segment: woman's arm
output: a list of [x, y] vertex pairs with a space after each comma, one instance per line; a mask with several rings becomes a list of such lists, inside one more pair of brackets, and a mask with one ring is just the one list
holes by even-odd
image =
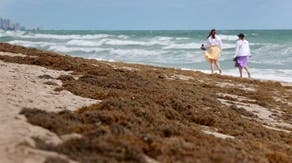
[[248, 56], [251, 56], [250, 48], [248, 40], [247, 42], [248, 54]]
[[218, 37], [218, 43], [219, 41], [218, 45], [221, 50], [222, 50], [222, 46], [223, 46], [221, 38]]
[[240, 44], [238, 40], [236, 43], [235, 54], [233, 58], [236, 58], [234, 57], [238, 56], [240, 48]]
[[205, 48], [209, 48], [211, 45], [209, 38], [208, 37], [206, 44], [204, 44]]

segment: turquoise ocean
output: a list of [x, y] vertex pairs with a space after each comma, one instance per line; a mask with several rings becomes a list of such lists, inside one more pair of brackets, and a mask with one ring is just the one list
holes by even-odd
[[[92, 31], [46, 30], [42, 31], [0, 31], [0, 41], [12, 44], [52, 51], [59, 53], [99, 60], [112, 61], [118, 61], [130, 63], [135, 63], [192, 70], [197, 70], [210, 73], [209, 67], [204, 58], [202, 51], [199, 49], [201, 44], [206, 42], [206, 37], [209, 31], [205, 30], [184, 31]], [[238, 71], [234, 66], [232, 59], [235, 49], [235, 45], [237, 38], [237, 34], [241, 32], [245, 34], [250, 45], [252, 56], [249, 63], [250, 70], [253, 78], [288, 82], [292, 82], [292, 30], [218, 30], [217, 32], [223, 42], [223, 51], [220, 59], [220, 63], [223, 69], [223, 74], [227, 75], [238, 76]]]

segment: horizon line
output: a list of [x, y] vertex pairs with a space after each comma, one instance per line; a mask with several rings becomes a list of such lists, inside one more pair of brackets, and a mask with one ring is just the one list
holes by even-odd
[[[40, 28], [41, 31], [49, 31], [47, 30], [55, 31], [59, 30], [70, 31], [207, 31], [213, 28], [205, 29], [52, 29]], [[232, 31], [245, 30], [245, 31], [250, 30], [292, 30], [292, 28], [267, 28], [263, 29], [257, 28], [251, 29], [253, 28], [247, 29], [227, 29], [229, 28], [225, 29], [215, 28], [216, 30], [221, 31], [228, 30]], [[32, 31], [29, 29], [25, 31]]]

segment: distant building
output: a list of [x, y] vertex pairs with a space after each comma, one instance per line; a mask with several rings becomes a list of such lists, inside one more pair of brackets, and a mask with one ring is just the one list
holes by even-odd
[[4, 19], [0, 17], [0, 29], [5, 30], [25, 30], [25, 27], [21, 26], [19, 23], [15, 23], [11, 21], [8, 19]]

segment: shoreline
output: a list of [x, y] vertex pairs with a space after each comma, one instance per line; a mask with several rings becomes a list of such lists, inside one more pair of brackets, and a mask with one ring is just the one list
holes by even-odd
[[[211, 75], [210, 74], [210, 70], [197, 69], [185, 68], [178, 67], [166, 66], [155, 64], [150, 64], [138, 62], [127, 62], [111, 60], [107, 60], [91, 58], [86, 58], [81, 56], [77, 56], [86, 59], [92, 59], [103, 62], [121, 63], [137, 65], [153, 66], [156, 67], [167, 68], [171, 68], [184, 71], [184, 70], [188, 71], [192, 71], [196, 72], [196, 71]], [[285, 83], [289, 85], [292, 84], [292, 81], [290, 81], [271, 79], [259, 77], [253, 78], [254, 77], [250, 78], [256, 80], [269, 81], [273, 81], [278, 82]], [[228, 74], [224, 74], [225, 71], [223, 69], [223, 75], [235, 77], [235, 78], [239, 77], [238, 69], [234, 67], [235, 68], [231, 70], [233, 70], [236, 72], [236, 76], [234, 73], [230, 72], [230, 69], [227, 69]], [[274, 69], [261, 69], [265, 71], [270, 71]], [[257, 69], [255, 68], [251, 68], [250, 70]], [[258, 75], [255, 76], [263, 76], [258, 74]], [[246, 75], [244, 71], [243, 73], [245, 75]], [[248, 76], [244, 77], [242, 78], [248, 78], [246, 77]], [[71, 56], [70, 54], [69, 56]], [[74, 55], [73, 57], [75, 57]], [[207, 62], [206, 64], [208, 64]]]
[[[222, 75], [209, 75], [201, 72], [136, 64], [129, 64], [118, 62], [103, 62], [58, 54], [51, 52], [0, 43], [0, 53], [1, 83], [2, 94], [0, 98], [4, 103], [0, 103], [3, 108], [0, 119], [3, 132], [11, 136], [0, 137], [0, 142], [7, 142], [8, 138], [12, 144], [3, 146], [0, 150], [1, 158], [11, 158], [10, 162], [20, 162], [26, 159], [31, 161], [42, 162], [49, 159], [73, 162], [118, 161], [150, 162], [179, 161], [216, 161], [229, 162], [242, 160], [249, 161], [286, 161], [292, 159], [288, 141], [292, 130], [292, 122], [290, 118], [292, 113], [292, 85], [284, 86], [279, 82], [243, 79]], [[16, 130], [7, 130], [11, 124], [15, 125]], [[22, 135], [21, 139], [16, 135]]]
[[[1, 41], [8, 41], [13, 44], [53, 51], [60, 53], [64, 53], [82, 57], [94, 58], [98, 60], [102, 59], [106, 61], [112, 59], [116, 61], [120, 61], [130, 63], [140, 62], [142, 64], [152, 65], [162, 67], [174, 67], [198, 69], [205, 69], [208, 73], [209, 68], [204, 59], [199, 48], [203, 39], [204, 41], [206, 36], [202, 37], [208, 32], [170, 32], [166, 31], [149, 33], [145, 32], [133, 32], [129, 31], [125, 32], [97, 32], [91, 31], [85, 32], [71, 31], [73, 32], [64, 31], [59, 31], [47, 32], [13, 32], [1, 33], [2, 37]], [[251, 42], [251, 48], [254, 52], [254, 56], [250, 61], [250, 66], [259, 68], [253, 72], [257, 74], [252, 76], [260, 79], [263, 77], [269, 80], [292, 82], [291, 73], [292, 75], [291, 67], [287, 59], [290, 59], [290, 40], [282, 45], [277, 43], [284, 39], [288, 33], [284, 32], [253, 32], [251, 31], [246, 33]], [[222, 31], [221, 35], [225, 46], [223, 50], [224, 54], [219, 61], [225, 73], [230, 70], [230, 75], [237, 76], [237, 71], [233, 69], [232, 57], [234, 52], [237, 31]], [[276, 35], [280, 37], [271, 39], [267, 36]], [[266, 58], [265, 56], [278, 56], [273, 59]], [[265, 36], [262, 41], [258, 35]], [[274, 69], [271, 72], [268, 68]]]
[[[77, 56], [86, 59], [93, 59], [97, 61], [105, 62], [116, 63], [121, 63], [137, 65], [146, 66], [152, 66], [162, 68], [167, 68], [180, 70], [185, 71], [191, 71], [204, 73], [210, 75], [210, 70], [197, 69], [185, 68], [176, 67], [166, 66], [158, 65], [154, 64], [150, 64], [135, 62], [126, 62], [110, 60], [104, 60], [92, 58], [87, 58], [79, 56]], [[267, 81], [271, 81], [278, 82], [282, 83], [287, 86], [292, 86], [292, 80], [291, 82], [289, 81], [279, 80], [263, 78], [253, 78], [253, 77], [250, 79], [254, 80]], [[236, 75], [228, 73], [226, 74], [225, 75], [223, 70], [223, 76], [228, 76], [232, 77], [239, 78], [239, 74]], [[237, 68], [235, 68], [234, 69], [237, 73]], [[263, 69], [266, 70], [273, 70], [271, 69]], [[245, 72], [244, 73], [243, 71], [244, 75], [246, 75]], [[251, 68], [251, 70], [253, 69], [255, 68]], [[242, 78], [246, 78], [248, 77], [244, 77]], [[70, 54], [69, 56], [71, 56]], [[73, 57], [75, 57], [74, 55]], [[208, 64], [207, 62], [206, 64]]]

